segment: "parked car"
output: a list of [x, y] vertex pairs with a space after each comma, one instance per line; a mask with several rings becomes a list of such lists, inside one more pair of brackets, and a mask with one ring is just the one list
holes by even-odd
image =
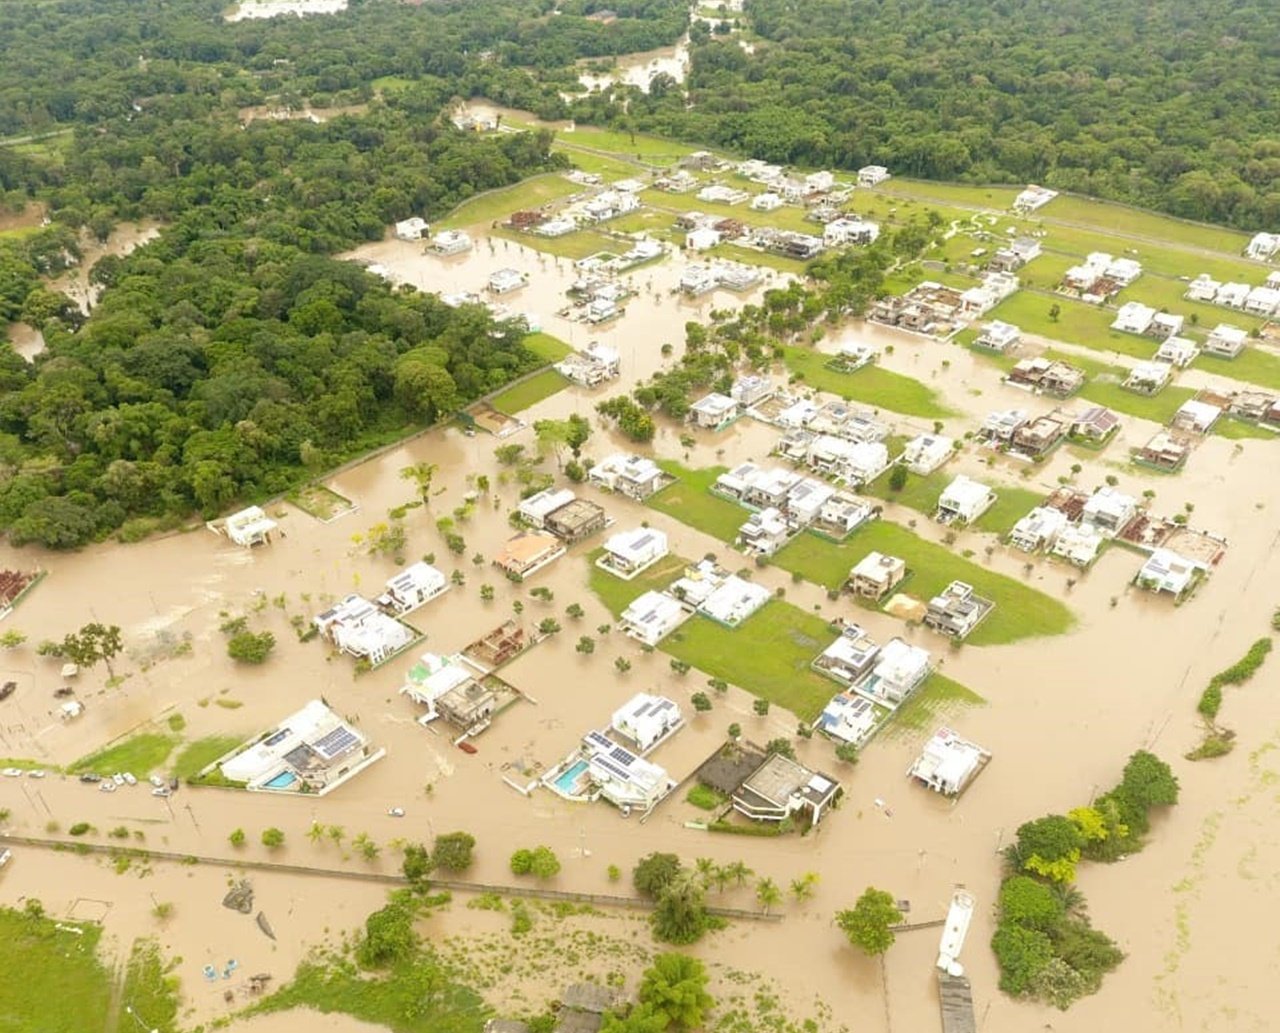
[[111, 776], [111, 780], [113, 781], [115, 785], [119, 786], [124, 784], [124, 777], [122, 773], [116, 773]]
[[99, 788], [101, 792], [115, 792], [117, 789], [117, 785], [114, 781], [108, 780], [103, 780]]
[[90, 784], [100, 782], [101, 780], [101, 776], [94, 773], [84, 773], [79, 776], [81, 782]]
[[165, 798], [171, 796], [171, 790], [166, 786], [163, 785], [152, 789], [151, 794], [152, 796]]
[[123, 772], [123, 778], [125, 783], [131, 786], [135, 786], [137, 783], [137, 779], [131, 772]]
[[32, 769], [27, 772], [27, 776], [30, 778], [41, 779], [46, 776], [46, 772], [42, 769]]
[[0, 868], [4, 867], [10, 862], [12, 855], [10, 849], [0, 850]]
[[165, 787], [166, 783], [163, 779], [156, 775], [149, 776], [149, 783], [154, 787], [159, 788]]
[[388, 816], [399, 817], [403, 817], [405, 813], [403, 808], [397, 807], [393, 807], [388, 810]]
[[9, 777], [22, 777], [24, 774], [24, 770], [16, 767], [8, 767], [2, 770], [3, 775]]

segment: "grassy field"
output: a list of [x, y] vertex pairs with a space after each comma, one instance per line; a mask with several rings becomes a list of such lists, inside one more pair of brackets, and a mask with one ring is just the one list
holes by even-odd
[[392, 94], [404, 91], [413, 85], [414, 80], [394, 75], [389, 75], [373, 79], [370, 84], [377, 93]]
[[661, 649], [711, 676], [718, 677], [791, 712], [807, 722], [816, 718], [838, 687], [809, 668], [810, 663], [835, 636], [825, 621], [781, 600], [772, 600], [736, 629], [729, 629], [698, 614], [662, 641]]
[[720, 257], [747, 264], [761, 266], [802, 277], [807, 271], [807, 263], [797, 260], [729, 243], [723, 243], [710, 249], [706, 254], [716, 257]]
[[1280, 359], [1273, 354], [1261, 350], [1254, 346], [1246, 345], [1245, 349], [1236, 359], [1226, 359], [1215, 356], [1205, 355], [1197, 359], [1196, 366], [1206, 372], [1243, 381], [1280, 391]]
[[245, 736], [221, 736], [215, 735], [196, 740], [185, 745], [174, 760], [172, 767], [172, 776], [185, 780], [195, 775], [210, 763], [227, 753], [245, 740]]
[[547, 369], [517, 384], [502, 391], [491, 399], [490, 404], [500, 412], [510, 415], [518, 413], [553, 395], [568, 386], [569, 382], [563, 375], [553, 369]]
[[545, 237], [530, 233], [525, 233], [505, 227], [491, 231], [491, 236], [511, 241], [540, 252], [560, 258], [577, 260], [602, 251], [618, 253], [626, 249], [609, 237], [594, 230], [580, 230], [557, 237]]
[[572, 130], [558, 130], [556, 140], [570, 147], [585, 147], [615, 155], [622, 155], [648, 161], [653, 164], [668, 164], [694, 152], [699, 148], [667, 139], [641, 134], [633, 134], [580, 125]]
[[1123, 389], [1119, 384], [1125, 373], [1117, 368], [1116, 375], [1105, 380], [1097, 379], [1088, 382], [1081, 391], [1079, 397], [1123, 413], [1166, 425], [1180, 406], [1196, 394], [1192, 389], [1175, 386], [1166, 387], [1157, 395], [1145, 396]]
[[553, 145], [553, 150], [565, 153], [570, 159], [575, 167], [585, 172], [601, 175], [607, 182], [636, 176], [643, 172], [630, 163], [567, 145], [562, 140]]
[[1249, 239], [1243, 232], [1204, 224], [1185, 222], [1171, 217], [1094, 199], [1071, 196], [1059, 196], [1036, 214], [1049, 223], [1060, 221], [1086, 224], [1104, 231], [1144, 237], [1232, 254], [1241, 254]]
[[737, 206], [698, 200], [696, 193], [678, 194], [655, 190], [646, 190], [640, 193], [641, 200], [650, 207], [664, 211], [679, 212], [694, 210], [707, 214], [738, 220], [750, 226], [765, 226], [810, 234], [820, 231], [819, 225], [805, 219], [803, 209], [789, 204], [769, 212], [752, 210], [746, 202]]
[[732, 543], [736, 538], [738, 529], [750, 514], [747, 510], [730, 501], [710, 493], [709, 488], [727, 468], [720, 466], [695, 470], [687, 468], [675, 461], [659, 460], [659, 465], [667, 472], [678, 478], [677, 482], [664, 489], [646, 501], [650, 507], [728, 543]]
[[1001, 186], [981, 186], [892, 178], [874, 189], [879, 192], [890, 195], [937, 201], [948, 204], [1005, 210], [1010, 209], [1020, 188]]
[[1044, 493], [1005, 484], [991, 484], [997, 493], [997, 500], [973, 525], [974, 529], [995, 534], [1002, 537], [1010, 532], [1016, 522], [1026, 515], [1043, 501]]
[[143, 732], [75, 761], [67, 770], [71, 773], [93, 772], [104, 776], [127, 771], [139, 777], [146, 776], [165, 763], [179, 741], [175, 736], [156, 732]]
[[850, 374], [826, 368], [832, 356], [810, 349], [792, 346], [784, 348], [784, 361], [791, 372], [802, 378], [805, 385], [878, 408], [929, 419], [942, 419], [955, 414], [943, 405], [937, 393], [915, 379], [886, 370], [873, 364]]
[[[152, 939], [140, 939], [134, 943], [127, 966], [122, 1000], [134, 1009], [137, 1016], [145, 1018], [145, 1028], [160, 1033], [179, 1033], [178, 1013], [179, 1007], [177, 978], [169, 974], [173, 966], [166, 968], [157, 942]], [[126, 1012], [120, 1027], [123, 1033], [129, 1033], [124, 1020], [129, 1018]]]
[[[1110, 327], [1116, 312], [1066, 297], [1048, 296], [1027, 291], [1019, 291], [1002, 302], [990, 312], [989, 318], [1014, 324], [1026, 332], [1104, 352], [1113, 352], [1148, 360], [1157, 350], [1158, 344], [1155, 340], [1114, 331]], [[1053, 305], [1058, 305], [1059, 315], [1055, 321], [1049, 314]]]
[[497, 221], [516, 211], [531, 209], [579, 192], [582, 188], [566, 179], [561, 173], [555, 172], [535, 176], [508, 187], [483, 193], [465, 201], [438, 222], [441, 227], [462, 227]]
[[527, 335], [523, 342], [524, 346], [540, 358], [549, 363], [559, 362], [572, 352], [572, 348], [566, 343], [553, 335], [542, 332], [538, 332]]
[[[10, 959], [6, 978], [0, 978], [0, 1029], [14, 1033], [85, 1033], [103, 1028], [111, 997], [109, 975], [96, 954], [103, 928], [91, 923], [76, 926], [84, 935], [57, 929], [57, 922], [50, 918], [29, 916], [17, 910], [0, 907], [0, 938]], [[33, 856], [16, 863], [40, 863]]]
[[595, 549], [585, 557], [590, 562], [589, 587], [616, 618], [632, 601], [648, 591], [661, 591], [681, 575], [688, 564], [687, 560], [670, 554], [640, 575], [628, 581], [617, 577], [596, 567], [595, 563], [603, 553], [603, 549]]
[[906, 506], [931, 517], [936, 510], [938, 499], [955, 475], [942, 468], [924, 476], [908, 472], [906, 484], [900, 491], [893, 491], [889, 486], [890, 470], [860, 489], [860, 493], [891, 501]]
[[841, 544], [811, 535], [803, 535], [774, 556], [774, 564], [830, 589], [842, 586], [850, 568], [872, 550], [903, 558], [912, 574], [907, 586], [912, 596], [926, 600], [943, 590], [954, 579], [971, 584], [979, 594], [996, 602], [995, 609], [966, 641], [974, 645], [999, 645], [1033, 637], [1065, 633], [1075, 624], [1075, 617], [1065, 605], [1021, 582], [989, 570], [940, 545], [925, 540], [897, 524], [882, 520], [867, 525]]
[[896, 711], [884, 734], [893, 737], [905, 737], [923, 732], [933, 732], [935, 726], [951, 720], [960, 712], [968, 708], [985, 705], [985, 699], [966, 687], [935, 670], [916, 693]]

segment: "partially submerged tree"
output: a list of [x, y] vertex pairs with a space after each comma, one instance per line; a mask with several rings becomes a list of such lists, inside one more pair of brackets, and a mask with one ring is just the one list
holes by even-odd
[[869, 886], [857, 901], [854, 907], [837, 913], [836, 922], [851, 944], [858, 947], [871, 957], [885, 953], [896, 939], [890, 927], [902, 921], [902, 914], [897, 907], [892, 894]]

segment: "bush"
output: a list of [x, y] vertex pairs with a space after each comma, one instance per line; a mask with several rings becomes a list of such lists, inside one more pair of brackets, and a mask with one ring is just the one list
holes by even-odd
[[509, 864], [511, 872], [515, 875], [524, 875], [529, 874], [532, 868], [532, 851], [525, 848], [517, 849], [512, 855]]
[[999, 984], [1001, 990], [1014, 995], [1025, 995], [1031, 991], [1035, 979], [1054, 956], [1052, 943], [1047, 935], [1039, 930], [1026, 928], [1012, 924], [1001, 924], [993, 936], [992, 945], [1001, 973]]
[[1196, 710], [1209, 721], [1215, 720], [1219, 712], [1222, 701], [1222, 691], [1219, 685], [1212, 684], [1203, 691]]
[[720, 807], [725, 801], [724, 796], [713, 788], [702, 784], [695, 784], [688, 792], [686, 799], [689, 803], [703, 810], [711, 811]]
[[264, 830], [261, 835], [261, 841], [263, 845], [272, 850], [279, 848], [284, 844], [285, 838], [284, 832], [278, 828], [271, 827]]
[[70, 836], [82, 836], [89, 832], [91, 828], [90, 823], [81, 821], [76, 823], [69, 827], [68, 832]]
[[454, 832], [436, 837], [432, 855], [435, 867], [451, 872], [463, 872], [473, 863], [474, 837], [464, 832]]
[[681, 864], [677, 854], [654, 852], [641, 859], [633, 870], [633, 885], [643, 895], [656, 899], [667, 886], [673, 882], [681, 871]]
[[245, 831], [241, 828], [237, 828], [229, 834], [229, 841], [232, 846], [239, 848], [244, 846], [247, 837]]
[[275, 636], [269, 631], [254, 633], [245, 630], [234, 634], [227, 642], [227, 653], [230, 658], [239, 662], [253, 664], [261, 664], [266, 660], [276, 644]]

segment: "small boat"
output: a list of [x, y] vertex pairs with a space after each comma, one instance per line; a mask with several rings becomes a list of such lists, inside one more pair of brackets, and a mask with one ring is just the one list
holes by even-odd
[[468, 754], [474, 755], [478, 752], [476, 747], [470, 743], [465, 741], [458, 744], [459, 749]]

